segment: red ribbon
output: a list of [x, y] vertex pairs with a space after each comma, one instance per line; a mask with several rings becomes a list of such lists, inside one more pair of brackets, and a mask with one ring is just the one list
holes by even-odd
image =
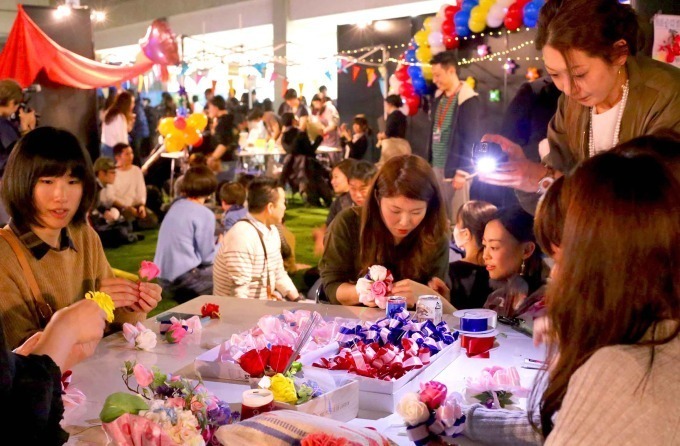
[[493, 346], [495, 340], [495, 336], [483, 337], [470, 337], [465, 335], [461, 335], [461, 347], [466, 349], [467, 355], [468, 357], [489, 358], [489, 351]]

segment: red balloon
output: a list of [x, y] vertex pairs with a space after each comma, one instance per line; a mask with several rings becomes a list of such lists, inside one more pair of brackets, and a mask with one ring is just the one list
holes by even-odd
[[520, 2], [515, 2], [508, 7], [508, 11], [507, 12], [506, 17], [511, 16], [513, 16], [520, 19], [520, 21], [523, 17], [523, 6], [518, 3]]
[[462, 8], [459, 6], [448, 5], [445, 9], [444, 13], [447, 20], [445, 21], [452, 21], [454, 15]]
[[457, 35], [454, 33], [451, 35], [444, 35], [443, 38], [443, 42], [447, 50], [452, 50], [458, 48], [459, 44], [459, 40], [456, 40]]
[[415, 93], [414, 89], [412, 84], [408, 82], [403, 82], [399, 87], [399, 94], [407, 98], [414, 95]]
[[406, 66], [402, 66], [402, 68], [398, 69], [395, 73], [395, 75], [399, 81], [404, 82], [405, 82], [410, 79], [409, 78], [409, 77]]
[[455, 26], [452, 20], [445, 20], [442, 24], [441, 29], [442, 34], [446, 35], [450, 35], [454, 33], [455, 31]]
[[183, 130], [185, 129], [187, 125], [186, 121], [183, 117], [179, 116], [181, 117], [176, 117], [174, 120], [174, 126], [179, 130]]
[[409, 108], [409, 115], [413, 116], [417, 113], [420, 106], [420, 100], [419, 96], [415, 95], [411, 96], [409, 96], [405, 97], [405, 101]]
[[509, 14], [504, 18], [504, 23], [507, 29], [510, 30], [515, 30], [519, 28], [522, 24], [522, 20], [516, 16], [514, 16]]
[[140, 41], [140, 46], [144, 54], [153, 62], [164, 65], [178, 65], [180, 62], [176, 37], [170, 28], [166, 19], [155, 19], [149, 27], [145, 36]]

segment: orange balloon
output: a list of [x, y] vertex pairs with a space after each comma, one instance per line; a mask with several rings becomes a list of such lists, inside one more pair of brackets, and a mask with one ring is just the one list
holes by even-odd
[[164, 142], [167, 153], [177, 152], [182, 150], [186, 144], [183, 135], [171, 134], [166, 137], [165, 138]]
[[208, 119], [206, 115], [202, 113], [198, 112], [190, 115], [186, 120], [187, 126], [192, 127], [201, 131], [204, 130], [208, 123]]
[[159, 133], [164, 136], [166, 136], [170, 134], [173, 129], [175, 129], [174, 120], [173, 118], [167, 117], [162, 119], [161, 119], [158, 126]]
[[188, 144], [195, 147], [195, 146], [200, 145], [200, 142], [202, 142], [202, 134], [198, 131], [194, 130], [196, 131], [191, 132], [187, 132], [185, 133], [186, 139], [187, 144]]

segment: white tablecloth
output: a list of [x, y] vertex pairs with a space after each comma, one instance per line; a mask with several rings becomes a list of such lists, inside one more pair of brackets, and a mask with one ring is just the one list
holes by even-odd
[[[315, 310], [330, 320], [335, 317], [375, 320], [385, 315], [382, 310], [367, 308], [237, 299], [215, 296], [202, 296], [174, 308], [170, 312], [200, 314], [201, 305], [210, 302], [220, 304], [221, 319], [209, 321], [200, 333], [188, 335], [180, 344], [168, 344], [160, 339], [154, 351], [148, 352], [135, 350], [127, 344], [120, 332], [103, 339], [93, 356], [74, 367], [71, 385], [84, 393], [88, 399], [82, 406], [68, 410], [62, 425], [71, 435], [68, 445], [106, 445], [107, 441], [98, 417], [106, 397], [114, 392], [127, 390], [121, 378], [121, 368], [125, 360], [134, 360], [148, 367], [156, 366], [162, 371], [194, 377], [193, 361], [200, 354], [226, 340], [234, 333], [239, 333], [252, 327], [260, 317], [269, 314], [275, 315], [286, 309], [297, 309]], [[535, 377], [536, 371], [521, 368], [525, 358], [543, 359], [545, 354], [544, 350], [534, 348], [531, 339], [506, 327], [499, 327], [502, 334], [498, 338], [499, 348], [491, 352], [491, 359], [471, 359], [462, 354], [437, 376], [437, 380], [443, 382], [450, 390], [463, 391], [465, 377], [478, 375], [483, 368], [496, 365], [505, 367], [514, 366], [518, 368], [524, 387], [530, 387]], [[371, 413], [360, 411], [359, 417], [349, 424], [375, 427], [401, 446], [410, 444], [404, 434], [404, 426], [398, 426], [398, 416], [385, 413]], [[205, 381], [206, 387], [223, 400], [231, 404], [240, 403], [242, 393], [248, 386], [216, 381]], [[159, 324], [156, 317], [145, 321], [146, 325], [159, 333]]]

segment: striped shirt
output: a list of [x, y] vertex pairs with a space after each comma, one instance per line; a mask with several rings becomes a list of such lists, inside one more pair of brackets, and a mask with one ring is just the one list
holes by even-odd
[[[248, 213], [247, 219], [251, 221], [255, 226], [243, 221], [239, 221], [226, 233], [219, 251], [214, 260], [213, 272], [214, 294], [222, 296], [242, 298], [267, 299], [267, 274], [269, 274], [272, 291], [276, 290], [284, 297], [295, 290], [295, 286], [285, 270], [281, 253], [281, 242], [279, 233], [275, 226], [268, 227]], [[262, 234], [267, 253], [268, 264], [265, 268], [265, 254], [257, 230]]]
[[[458, 107], [458, 99], [459, 93], [450, 98], [443, 94], [435, 113], [433, 132], [440, 131], [440, 137], [438, 142], [433, 136], [432, 147], [432, 167], [444, 168], [445, 166], [450, 144], [449, 144], [453, 128], [452, 123]], [[438, 126], [441, 122], [441, 127]]]

